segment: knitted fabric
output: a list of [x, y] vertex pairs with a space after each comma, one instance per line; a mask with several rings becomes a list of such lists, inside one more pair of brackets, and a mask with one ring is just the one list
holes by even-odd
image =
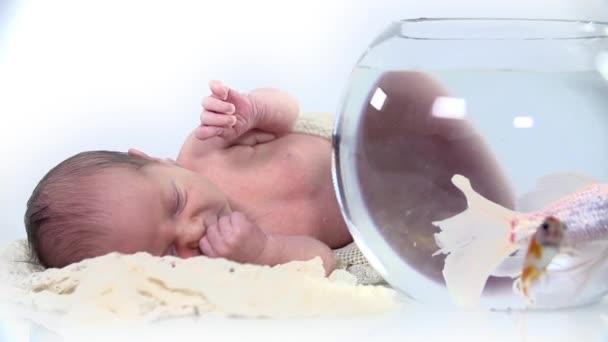
[[[345, 269], [356, 277], [359, 284], [367, 285], [383, 283], [384, 281], [378, 272], [373, 268], [354, 242], [344, 247], [334, 250], [337, 261], [337, 267], [341, 269]], [[293, 129], [294, 133], [306, 134], [318, 136], [331, 140], [332, 136], [334, 121], [334, 115], [323, 113], [308, 113], [300, 115]]]

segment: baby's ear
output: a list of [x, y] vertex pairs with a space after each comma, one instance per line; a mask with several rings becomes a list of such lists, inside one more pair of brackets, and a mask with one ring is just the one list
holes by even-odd
[[145, 153], [141, 151], [134, 148], [130, 148], [128, 151], [128, 155], [142, 158], [152, 160], [160, 160], [157, 158], [151, 157]]
[[176, 161], [170, 158], [162, 158], [152, 157], [141, 151], [133, 148], [128, 149], [128, 153], [130, 156], [134, 156], [150, 160], [157, 161], [163, 163], [168, 163], [174, 165], [179, 165]]
[[176, 160], [170, 158], [166, 158], [165, 157], [164, 162], [177, 166], [181, 166], [180, 165]]

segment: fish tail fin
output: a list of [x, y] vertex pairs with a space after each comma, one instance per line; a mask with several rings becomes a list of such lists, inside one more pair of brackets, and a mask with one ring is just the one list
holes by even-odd
[[530, 294], [530, 290], [531, 286], [535, 281], [543, 276], [543, 272], [533, 265], [529, 265], [524, 268], [522, 272], [521, 276], [518, 280], [519, 284], [519, 293], [525, 297], [526, 301], [531, 305], [532, 301]]
[[516, 279], [513, 283], [512, 287], [513, 291], [515, 294], [523, 296], [523, 297], [528, 305], [532, 305], [535, 303], [534, 302], [531, 297], [530, 292], [530, 287], [531, 283], [528, 281], [524, 281], [521, 277]]
[[447, 288], [456, 303], [462, 306], [474, 306], [478, 303], [488, 278], [495, 269], [513, 252], [518, 248], [512, 241], [512, 226], [517, 223], [518, 214], [495, 203], [478, 194], [472, 187], [469, 180], [461, 175], [455, 175], [452, 179], [453, 184], [461, 190], [467, 199], [468, 207], [465, 211], [445, 220], [434, 222], [442, 231], [434, 235], [436, 243], [440, 248], [434, 255], [441, 253], [447, 254], [444, 266], [443, 273]]

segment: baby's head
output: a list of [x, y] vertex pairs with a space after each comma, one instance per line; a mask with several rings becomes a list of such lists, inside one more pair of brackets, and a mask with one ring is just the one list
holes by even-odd
[[46, 267], [62, 267], [81, 260], [113, 252], [126, 253], [147, 252], [154, 255], [174, 254], [183, 257], [200, 255], [198, 244], [205, 232], [205, 227], [224, 214], [231, 211], [224, 194], [203, 176], [170, 163], [146, 156], [107, 151], [92, 151], [80, 153], [62, 162], [47, 173], [34, 190], [27, 204], [25, 223], [30, 250], [34, 258]]

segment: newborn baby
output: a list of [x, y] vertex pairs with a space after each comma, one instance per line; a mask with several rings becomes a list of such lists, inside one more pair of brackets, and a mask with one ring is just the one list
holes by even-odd
[[[46, 267], [59, 267], [111, 252], [127, 254], [144, 251], [156, 256], [173, 255], [184, 258], [201, 255], [252, 264], [269, 265], [308, 260], [320, 255], [327, 274], [336, 267], [336, 258], [332, 250], [352, 245], [352, 238], [341, 215], [331, 179], [332, 146], [329, 138], [297, 130], [299, 107], [296, 99], [277, 89], [257, 89], [246, 95], [215, 81], [210, 83], [211, 95], [204, 99], [200, 125], [186, 139], [176, 161], [154, 158], [134, 149], [126, 153], [103, 151], [84, 152], [65, 160], [50, 171], [38, 184], [28, 203], [25, 221], [30, 248], [40, 262]], [[427, 131], [436, 134], [438, 123], [428, 117], [430, 107], [425, 103], [445, 94], [444, 90], [417, 74], [395, 73], [383, 87], [386, 94], [411, 88], [409, 100], [426, 104], [424, 108], [416, 103], [395, 106], [382, 115], [407, 118], [404, 122], [423, 134]], [[479, 153], [479, 160], [489, 166], [478, 171], [461, 172], [491, 191], [502, 191], [505, 186], [493, 159]], [[404, 171], [430, 153], [446, 162], [440, 173], [428, 169], [424, 173], [431, 188], [439, 176], [445, 179], [456, 156], [437, 150], [431, 150], [399, 160]], [[469, 125], [463, 121], [450, 125], [451, 135], [460, 130], [470, 131]], [[450, 190], [455, 202], [464, 200], [455, 188]], [[381, 197], [377, 204], [388, 205]], [[420, 195], [411, 193], [412, 200]], [[387, 129], [393, 124], [389, 119]], [[383, 128], [377, 126], [379, 135]]]
[[61, 267], [87, 258], [114, 252], [129, 254], [142, 251], [159, 256], [170, 254], [185, 258], [200, 255], [226, 258], [237, 262], [272, 265], [298, 260], [302, 262], [320, 255], [327, 273], [335, 268], [335, 260], [332, 250], [349, 244], [352, 239], [341, 216], [331, 181], [331, 144], [328, 139], [317, 136], [291, 133], [299, 113], [298, 102], [281, 90], [259, 89], [247, 94], [242, 94], [217, 82], [210, 82], [211, 95], [204, 99], [201, 123], [185, 141], [176, 162], [152, 158], [137, 150], [130, 150], [128, 154], [104, 151], [84, 152], [70, 158], [56, 166], [42, 179], [29, 200], [25, 219], [29, 242], [39, 261], [49, 267]]

